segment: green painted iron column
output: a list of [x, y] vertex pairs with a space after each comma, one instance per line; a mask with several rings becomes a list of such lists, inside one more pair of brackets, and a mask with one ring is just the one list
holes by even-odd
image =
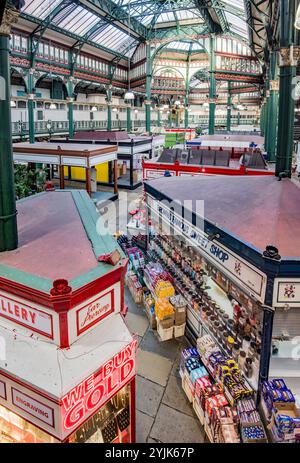
[[17, 22], [18, 12], [6, 8], [0, 27], [0, 122], [0, 216], [0, 252], [12, 250], [17, 248], [18, 244], [17, 222], [16, 215], [16, 204], [14, 182], [13, 154], [12, 143], [11, 111], [10, 106], [11, 92], [10, 81], [10, 58], [9, 60], [10, 46], [9, 39], [11, 24]]
[[68, 113], [68, 120], [69, 134], [69, 138], [72, 139], [74, 138], [74, 112], [73, 108], [74, 102], [74, 86], [73, 82], [74, 78], [72, 76], [68, 78], [67, 87], [67, 91], [68, 95], [67, 99]]
[[157, 116], [157, 126], [160, 127], [161, 127], [161, 113], [160, 109], [158, 109]]
[[110, 131], [112, 130], [112, 92], [111, 88], [108, 88], [107, 91], [107, 130]]
[[228, 81], [228, 90], [227, 107], [227, 131], [231, 132], [231, 119], [232, 105], [231, 88], [231, 83], [232, 82]]
[[277, 52], [273, 51], [270, 57], [270, 92], [269, 103], [268, 126], [269, 124], [268, 133], [268, 138], [266, 146], [266, 150], [268, 154], [269, 161], [275, 161], [276, 157], [277, 138], [278, 118], [278, 110], [279, 88], [279, 82], [277, 78], [278, 74], [277, 59]]
[[146, 66], [147, 70], [146, 81], [146, 98], [144, 104], [145, 104], [146, 122], [146, 132], [150, 133], [151, 131], [151, 90], [152, 74], [152, 70], [151, 49], [150, 42], [146, 42]]
[[209, 96], [209, 135], [214, 135], [215, 131], [215, 122], [216, 102], [216, 91], [215, 68], [216, 63], [215, 54], [215, 37], [212, 35], [210, 38], [210, 73]]
[[127, 107], [127, 132], [131, 132], [132, 128], [131, 113], [131, 104], [128, 104]]
[[28, 112], [29, 134], [29, 141], [31, 144], [35, 143], [35, 132], [34, 111], [34, 93], [33, 76], [34, 70], [32, 67], [29, 71], [28, 78], [28, 86], [27, 90], [28, 98]]
[[291, 178], [292, 157], [293, 151], [294, 125], [295, 109], [295, 97], [294, 93], [295, 89], [296, 67], [300, 56], [299, 39], [299, 35], [294, 26], [296, 11], [297, 6], [299, 2], [294, 0], [281, 0], [280, 23], [280, 78], [279, 101], [278, 130], [277, 154], [276, 163], [276, 175], [284, 174]]

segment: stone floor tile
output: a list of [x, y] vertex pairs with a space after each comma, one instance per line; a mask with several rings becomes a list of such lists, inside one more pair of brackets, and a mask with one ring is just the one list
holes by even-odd
[[150, 433], [150, 438], [157, 439], [164, 443], [203, 443], [204, 439], [204, 431], [199, 422], [198, 419], [187, 415], [162, 404], [160, 407], [153, 426]]
[[149, 326], [148, 320], [142, 315], [138, 315], [134, 313], [128, 312], [126, 316], [126, 323], [131, 333], [136, 334], [142, 338], [145, 334]]
[[174, 408], [174, 409], [191, 416], [195, 416], [191, 405], [186, 397], [181, 384], [181, 379], [173, 375], [170, 375], [168, 383], [163, 396], [162, 402], [170, 407]]
[[160, 405], [161, 400], [164, 393], [164, 388], [157, 384], [140, 376], [137, 376], [136, 391], [136, 406], [138, 410], [151, 416], [155, 417], [157, 412]]
[[175, 339], [167, 341], [161, 341], [158, 336], [157, 332], [149, 330], [144, 337], [140, 347], [144, 350], [155, 353], [159, 355], [174, 361], [178, 354], [180, 343]]
[[154, 382], [160, 385], [166, 387], [168, 380], [172, 367], [172, 362], [169, 360], [154, 353], [146, 351], [140, 348], [139, 348], [137, 352], [137, 373], [141, 376]]
[[148, 415], [143, 413], [138, 410], [136, 410], [136, 442], [139, 443], [146, 443], [152, 426], [153, 424], [154, 419]]

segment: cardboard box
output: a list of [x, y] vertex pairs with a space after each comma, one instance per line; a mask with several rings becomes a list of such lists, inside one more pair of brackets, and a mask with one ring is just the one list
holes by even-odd
[[164, 329], [168, 329], [173, 327], [174, 326], [175, 318], [175, 314], [169, 316], [164, 318], [165, 319], [159, 320], [159, 322], [160, 326]]
[[184, 311], [185, 312], [177, 311], [176, 309], [175, 316], [175, 325], [179, 326], [184, 324], [185, 322], [186, 324], [186, 312]]

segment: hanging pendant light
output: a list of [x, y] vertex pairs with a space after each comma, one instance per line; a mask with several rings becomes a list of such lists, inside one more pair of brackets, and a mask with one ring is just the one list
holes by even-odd
[[294, 26], [296, 29], [300, 30], [300, 5], [299, 5], [297, 10], [295, 23]]
[[16, 108], [16, 102], [13, 100], [11, 100], [10, 103], [10, 107], [12, 108]]
[[133, 92], [129, 89], [125, 94], [124, 99], [127, 100], [134, 100], [135, 97]]
[[56, 110], [57, 109], [57, 105], [55, 103], [51, 102], [49, 108], [51, 110]]
[[91, 109], [92, 112], [97, 112], [97, 107], [95, 106], [94, 105]]

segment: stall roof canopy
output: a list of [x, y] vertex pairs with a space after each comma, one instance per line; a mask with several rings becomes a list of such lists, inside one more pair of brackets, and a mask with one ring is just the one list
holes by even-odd
[[81, 190], [71, 191], [62, 191], [42, 193], [17, 202], [19, 237], [19, 246], [17, 250], [1, 253], [0, 262], [0, 276], [48, 293], [53, 286], [53, 281], [62, 278], [67, 279], [74, 290], [112, 271], [114, 267], [98, 261], [98, 257], [111, 252], [119, 248], [117, 243], [110, 235], [98, 234], [97, 229], [97, 224], [100, 219], [86, 192]]
[[[103, 49], [121, 57], [132, 57], [139, 43], [149, 39], [161, 39], [182, 36], [196, 36], [204, 32], [211, 32], [219, 34], [231, 34], [242, 40], [248, 41], [248, 32], [252, 43], [258, 37], [255, 33], [257, 27], [262, 28], [257, 19], [259, 15], [259, 20], [268, 18], [268, 2], [259, 0], [151, 0], [105, 0], [101, 1], [93, 0], [25, 0], [25, 4], [22, 10], [22, 17], [39, 25], [40, 29], [48, 28], [67, 35], [80, 41], [86, 41], [90, 44], [100, 45]], [[265, 38], [260, 30], [260, 46]], [[263, 4], [259, 9], [256, 3]]]
[[239, 177], [201, 176], [184, 178], [175, 177], [158, 179], [146, 182], [146, 190], [159, 193], [173, 201], [179, 201], [181, 205], [185, 200], [193, 200], [192, 210], [196, 211], [196, 200], [204, 201], [204, 215], [206, 220], [245, 243], [263, 252], [269, 244], [277, 247], [281, 256], [287, 258], [300, 258], [300, 186], [289, 179], [279, 182], [275, 176], [249, 177]]

